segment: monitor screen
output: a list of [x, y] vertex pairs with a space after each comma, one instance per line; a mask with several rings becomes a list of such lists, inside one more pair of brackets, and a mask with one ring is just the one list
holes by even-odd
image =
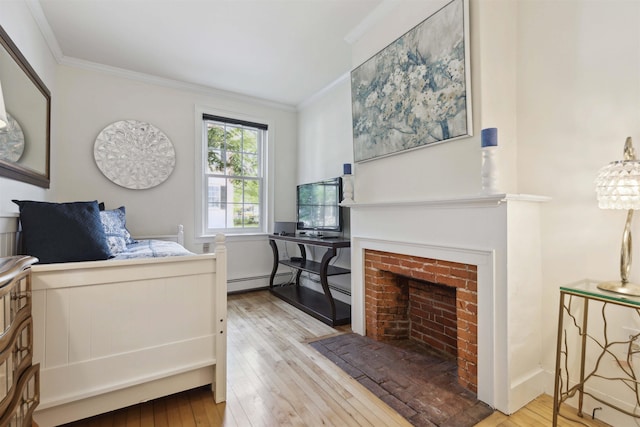
[[297, 213], [298, 229], [303, 230], [334, 231], [342, 231], [342, 213], [339, 205], [342, 192], [340, 177], [312, 183], [297, 185]]

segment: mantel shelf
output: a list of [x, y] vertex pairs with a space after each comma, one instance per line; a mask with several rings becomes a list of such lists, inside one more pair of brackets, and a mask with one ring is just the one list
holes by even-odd
[[382, 208], [387, 207], [415, 207], [448, 208], [471, 207], [493, 207], [509, 201], [532, 202], [537, 202], [541, 203], [550, 201], [551, 197], [523, 194], [514, 194], [498, 193], [500, 194], [478, 195], [466, 196], [447, 198], [437, 198], [413, 201], [401, 201], [361, 203], [355, 202], [347, 204], [341, 204], [341, 206], [353, 209]]

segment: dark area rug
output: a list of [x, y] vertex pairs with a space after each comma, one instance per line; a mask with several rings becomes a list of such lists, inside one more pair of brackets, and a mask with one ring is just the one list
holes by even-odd
[[409, 340], [386, 342], [380, 342], [352, 333], [348, 333], [311, 342], [310, 345], [358, 381], [415, 426], [463, 427], [473, 426], [494, 412], [490, 407], [476, 399], [476, 395], [457, 384], [456, 361], [433, 351], [422, 345]]

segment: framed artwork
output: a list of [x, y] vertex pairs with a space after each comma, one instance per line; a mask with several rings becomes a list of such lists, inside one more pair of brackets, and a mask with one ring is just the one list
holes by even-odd
[[453, 0], [351, 72], [354, 155], [355, 162], [362, 162], [417, 148], [472, 135], [468, 0]]

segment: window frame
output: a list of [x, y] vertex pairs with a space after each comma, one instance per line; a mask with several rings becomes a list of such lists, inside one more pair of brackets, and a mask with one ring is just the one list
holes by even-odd
[[[268, 120], [227, 111], [222, 111], [196, 105], [195, 114], [196, 131], [195, 188], [195, 242], [208, 242], [219, 233], [223, 233], [228, 236], [262, 235], [267, 233], [269, 220], [272, 216], [273, 209], [272, 205], [273, 195], [270, 161], [273, 148], [271, 141], [273, 132], [273, 124]], [[258, 228], [228, 228], [206, 229], [206, 211], [208, 204], [208, 175], [205, 167], [208, 156], [207, 131], [206, 125], [207, 119], [222, 121], [234, 125], [260, 125], [266, 128], [261, 148], [258, 149], [259, 163], [258, 167], [263, 173], [257, 178], [262, 181], [259, 199], [260, 222]]]

